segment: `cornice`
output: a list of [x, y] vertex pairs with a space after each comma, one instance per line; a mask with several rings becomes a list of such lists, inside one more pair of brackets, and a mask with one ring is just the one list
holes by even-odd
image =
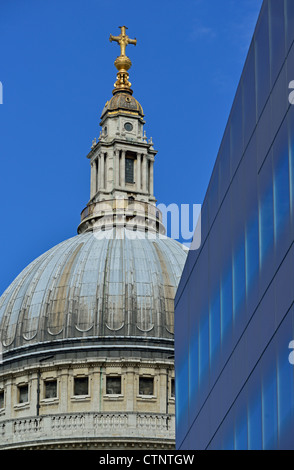
[[146, 149], [148, 154], [149, 153], [155, 156], [158, 152], [158, 151], [151, 148], [153, 144], [148, 143], [144, 142], [134, 141], [127, 141], [122, 139], [114, 138], [114, 139], [108, 142], [109, 141], [99, 141], [91, 150], [87, 155], [87, 159], [92, 159], [95, 153], [104, 147], [107, 148], [111, 147], [115, 147], [116, 144], [119, 144], [120, 148], [120, 150], [129, 150], [131, 146], [133, 150], [137, 147], [139, 149]]
[[28, 365], [20, 367], [14, 370], [12, 369], [8, 371], [0, 372], [0, 379], [5, 380], [14, 379], [22, 376], [25, 374], [29, 376], [43, 372], [60, 371], [66, 369], [70, 370], [77, 369], [83, 369], [88, 368], [90, 373], [93, 368], [115, 368], [120, 367], [124, 369], [129, 368], [138, 369], [142, 368], [159, 370], [160, 369], [174, 370], [174, 363], [170, 360], [159, 360], [137, 359], [127, 359], [99, 358], [97, 359], [78, 360], [80, 359], [72, 360], [57, 360], [53, 363], [47, 364], [33, 364], [29, 366]]

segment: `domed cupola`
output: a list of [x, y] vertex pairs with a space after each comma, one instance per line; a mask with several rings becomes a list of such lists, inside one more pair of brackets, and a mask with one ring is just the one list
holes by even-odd
[[[144, 124], [143, 119], [144, 115], [142, 107], [138, 101], [132, 96], [133, 92], [131, 88], [131, 84], [129, 81], [129, 75], [128, 71], [132, 64], [131, 60], [126, 55], [126, 46], [130, 44], [137, 45], [137, 39], [130, 39], [126, 34], [126, 27], [122, 25], [120, 36], [116, 36], [110, 35], [110, 42], [115, 41], [120, 45], [121, 53], [115, 60], [114, 64], [118, 71], [117, 76], [117, 80], [114, 85], [113, 96], [105, 105], [101, 115], [101, 123], [102, 129], [105, 124], [106, 117], [116, 117], [120, 115], [138, 118], [141, 123]], [[129, 126], [124, 126], [127, 131], [130, 124]]]
[[[37, 356], [49, 350], [59, 354], [84, 350], [85, 356], [95, 347], [97, 357], [111, 351], [130, 350], [137, 349], [140, 338], [144, 338], [150, 354], [157, 349], [159, 342], [162, 350], [172, 354], [174, 328], [173, 309], [173, 300], [186, 256], [185, 252], [179, 243], [164, 236], [150, 240], [142, 233], [123, 228], [110, 230], [105, 237], [105, 232], [85, 233], [67, 240], [54, 247], [34, 261], [17, 277], [0, 299], [0, 333], [7, 360], [15, 357], [17, 351], [21, 352], [22, 358]], [[122, 233], [114, 233], [114, 230], [122, 230]]]
[[103, 125], [103, 122], [106, 116], [118, 116], [120, 113], [126, 115], [134, 116], [138, 116], [144, 124], [143, 118], [144, 116], [143, 109], [139, 102], [130, 94], [124, 91], [123, 92], [119, 92], [114, 95], [110, 100], [106, 102], [101, 115], [101, 121], [100, 125]]
[[112, 98], [106, 103], [102, 113], [100, 125], [101, 129], [98, 141], [94, 138], [88, 158], [91, 164], [91, 181], [90, 200], [81, 215], [81, 222], [78, 228], [78, 233], [82, 233], [108, 227], [121, 227], [130, 225], [137, 230], [152, 230], [156, 233], [164, 234], [165, 232], [160, 211], [156, 209], [154, 193], [154, 173], [153, 168], [157, 152], [154, 148], [152, 137], [147, 140], [146, 131], [142, 130], [145, 123], [143, 109], [139, 102], [133, 96], [128, 71], [131, 66], [131, 61], [125, 54], [125, 49], [128, 44], [136, 44], [136, 40], [130, 39], [126, 34], [126, 27], [122, 25], [120, 37], [110, 36], [110, 40], [118, 42], [121, 48], [121, 54], [114, 63], [118, 71]]

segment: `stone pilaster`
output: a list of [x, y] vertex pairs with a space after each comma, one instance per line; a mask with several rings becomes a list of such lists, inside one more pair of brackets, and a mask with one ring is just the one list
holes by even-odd
[[141, 154], [139, 153], [137, 153], [137, 186], [137, 191], [139, 191], [140, 193], [141, 187]]

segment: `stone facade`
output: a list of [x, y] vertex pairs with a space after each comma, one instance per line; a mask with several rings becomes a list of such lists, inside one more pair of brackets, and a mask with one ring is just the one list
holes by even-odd
[[[58, 448], [67, 446], [71, 447], [112, 448], [172, 448], [174, 444], [174, 432], [175, 428], [174, 417], [174, 373], [172, 361], [110, 360], [106, 359], [81, 361], [77, 360], [48, 362], [37, 367], [36, 364], [2, 373], [0, 379], [1, 406], [0, 413], [0, 448]], [[121, 381], [121, 391], [107, 389], [108, 378], [114, 378]], [[146, 394], [139, 382], [147, 378], [147, 386], [153, 385], [152, 394]], [[87, 389], [76, 389], [77, 383], [87, 387]]]

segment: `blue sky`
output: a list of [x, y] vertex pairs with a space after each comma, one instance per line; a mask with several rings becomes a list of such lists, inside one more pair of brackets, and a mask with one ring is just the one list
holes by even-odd
[[129, 46], [127, 52], [133, 63], [130, 74], [134, 95], [142, 104], [145, 115], [147, 136], [153, 138], [155, 148], [158, 152], [155, 165], [155, 194], [159, 203], [200, 204], [203, 200], [243, 67], [261, 6], [263, 0], [151, 0], [147, 2], [110, 0], [0, 0], [0, 80], [3, 86], [3, 102], [0, 106], [0, 202], [1, 206], [0, 257], [1, 266], [0, 295], [27, 264], [56, 244], [75, 235], [81, 212], [89, 200], [90, 170], [86, 157], [94, 137], [99, 137], [99, 118], [105, 102], [111, 97], [116, 71], [113, 63], [119, 52], [118, 44], [109, 42], [109, 34], [119, 35], [118, 26], [127, 25], [130, 38], [137, 38], [137, 47]]

